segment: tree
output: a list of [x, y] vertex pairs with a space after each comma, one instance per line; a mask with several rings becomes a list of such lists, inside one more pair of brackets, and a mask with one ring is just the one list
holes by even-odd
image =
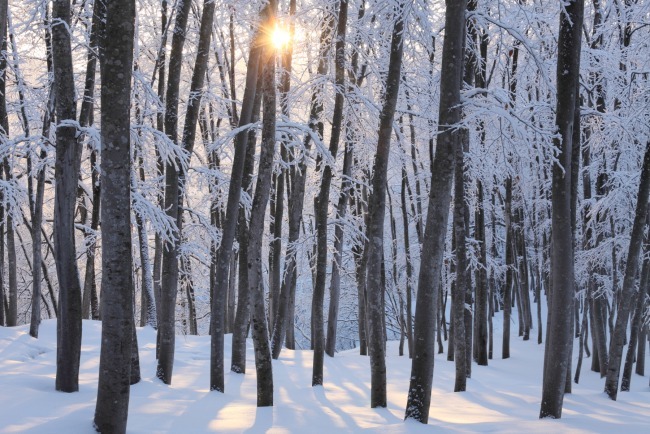
[[554, 143], [558, 150], [557, 163], [553, 165], [552, 181], [551, 272], [547, 333], [540, 418], [560, 418], [572, 348], [575, 289], [574, 288], [574, 272], [573, 239], [571, 227], [571, 168], [573, 129], [580, 127], [575, 125], [575, 106], [578, 100], [576, 92], [579, 76], [581, 37], [584, 8], [584, 0], [573, 0], [568, 2], [560, 15], [560, 24], [558, 46], [556, 124], [559, 137], [554, 138]]
[[[639, 184], [635, 216], [631, 234], [624, 279], [618, 307], [615, 325], [611, 338], [609, 348], [609, 358], [605, 386], [605, 391], [611, 400], [616, 400], [617, 396], [623, 352], [626, 341], [628, 322], [634, 299], [639, 303], [643, 302], [644, 297], [637, 296], [636, 282], [639, 265], [639, 256], [643, 243], [643, 234], [646, 224], [647, 209], [650, 192], [650, 142], [647, 142]], [[642, 293], [643, 283], [638, 291]], [[633, 340], [630, 345], [634, 344]]]
[[81, 149], [77, 140], [75, 92], [72, 60], [70, 27], [71, 23], [69, 0], [54, 0], [52, 12], [52, 52], [55, 87], [55, 101], [56, 117], [58, 122], [56, 130], [55, 199], [54, 217], [56, 228], [54, 232], [54, 244], [56, 256], [56, 266], [59, 285], [59, 313], [57, 325], [57, 363], [56, 390], [68, 392], [78, 391], [78, 380], [81, 346], [82, 320], [81, 311], [81, 289], [76, 259], [74, 224], [74, 214], [80, 167]]
[[[232, 165], [225, 219], [222, 225], [222, 236], [215, 266], [215, 281], [213, 289], [211, 309], [211, 354], [210, 377], [210, 390], [224, 391], [224, 342], [223, 338], [225, 306], [232, 249], [237, 227], [237, 216], [239, 212], [239, 206], [248, 138], [248, 128], [253, 115], [253, 108], [257, 85], [258, 71], [260, 67], [261, 35], [261, 27], [268, 12], [268, 4], [260, 12], [260, 22], [251, 42], [246, 75], [246, 83], [239, 120], [239, 131], [235, 137], [235, 153]], [[239, 299], [241, 304], [247, 301]]]
[[460, 132], [455, 127], [461, 118], [460, 101], [460, 87], [462, 82], [464, 58], [464, 43], [466, 32], [465, 18], [466, 0], [448, 0], [445, 18], [445, 34], [443, 48], [440, 84], [440, 101], [437, 144], [431, 170], [432, 174], [426, 223], [422, 248], [414, 324], [414, 338], [415, 344], [405, 417], [424, 423], [428, 423], [435, 349], [435, 333], [438, 317], [437, 312], [440, 290], [443, 259], [451, 199], [451, 189], [454, 179], [455, 153], [457, 148], [461, 146]]
[[[178, 284], [178, 251], [182, 235], [179, 226], [183, 214], [179, 212], [179, 178], [178, 173], [179, 161], [171, 161], [165, 167], [165, 196], [164, 201], [166, 212], [176, 225], [175, 241], [163, 251], [162, 260], [162, 265], [160, 319], [158, 331], [159, 350], [156, 376], [166, 384], [171, 384], [172, 379], [175, 347], [175, 315]], [[175, 28], [173, 32], [165, 106], [165, 134], [176, 144], [178, 134], [178, 108], [182, 63], [182, 56], [188, 17], [192, 1], [183, 0], [177, 3]]]
[[135, 23], [135, 0], [119, 0], [106, 3], [106, 27], [101, 58], [101, 135], [102, 143], [101, 162], [103, 189], [101, 198], [102, 266], [102, 341], [100, 359], [98, 393], [94, 421], [96, 429], [101, 432], [126, 433], [131, 375], [133, 335], [134, 331], [131, 214], [131, 151], [130, 126], [131, 85]]
[[[312, 305], [314, 331], [314, 358], [312, 380], [312, 385], [323, 385], [323, 369], [325, 345], [323, 306], [327, 273], [328, 229], [329, 194], [333, 175], [333, 168], [322, 161], [322, 177], [316, 207], [317, 248], [316, 275]], [[335, 54], [336, 93], [329, 149], [332, 158], [336, 159], [343, 123], [344, 95], [345, 81], [345, 42], [347, 23], [348, 0], [341, 0], [339, 4]], [[337, 299], [330, 299], [330, 307], [338, 303]], [[335, 314], [329, 319], [336, 319]], [[345, 208], [345, 203], [341, 206]]]
[[368, 323], [368, 347], [371, 371], [371, 407], [387, 407], [386, 386], [385, 341], [383, 326], [384, 305], [383, 300], [384, 285], [382, 284], [380, 267], [383, 261], [383, 242], [385, 211], [387, 173], [391, 138], [395, 111], [399, 93], [403, 52], [404, 30], [410, 2], [402, 1], [397, 6], [394, 13], [395, 19], [391, 39], [391, 47], [384, 99], [379, 121], [379, 133], [372, 180], [372, 194], [368, 202], [368, 219], [366, 236], [368, 240], [366, 258], [367, 262], [366, 279], [368, 303], [367, 307]]

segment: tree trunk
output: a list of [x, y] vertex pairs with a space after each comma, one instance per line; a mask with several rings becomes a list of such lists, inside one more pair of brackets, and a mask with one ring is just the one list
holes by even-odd
[[[159, 353], [156, 375], [164, 384], [171, 384], [173, 371], [175, 347], [175, 312], [178, 289], [178, 251], [181, 238], [179, 207], [179, 178], [178, 173], [179, 161], [167, 163], [165, 170], [165, 193], [164, 206], [168, 216], [177, 224], [175, 239], [163, 250], [162, 259], [162, 265], [160, 319], [158, 326]], [[191, 1], [178, 2], [170, 56], [169, 71], [165, 104], [166, 109], [164, 122], [165, 132], [171, 141], [177, 144], [179, 91], [182, 63], [182, 54], [185, 41], [187, 23]]]
[[[280, 291], [280, 297], [277, 317], [274, 322], [274, 326], [271, 343], [272, 358], [277, 359], [280, 354], [285, 336], [292, 343], [286, 347], [293, 350], [293, 330], [287, 330], [293, 327], [293, 313], [295, 301], [295, 287], [297, 278], [296, 259], [296, 249], [299, 239], [304, 203], [305, 187], [307, 176], [307, 163], [306, 159], [311, 147], [311, 135], [306, 135], [303, 145], [303, 157], [297, 161], [298, 168], [292, 178], [293, 182], [290, 195], [288, 214], [288, 223], [289, 229], [285, 261], [285, 268], [284, 279]], [[334, 18], [330, 10], [326, 9], [321, 31], [320, 40], [319, 59], [317, 71], [318, 78], [324, 76], [328, 70], [328, 60], [334, 28]], [[311, 105], [308, 125], [312, 131], [322, 138], [324, 126], [319, 119], [323, 109], [321, 98], [323, 90], [321, 84], [314, 88], [311, 100]]]
[[70, 19], [70, 0], [54, 0], [53, 5], [53, 21], [62, 24], [52, 26], [52, 46], [57, 126], [56, 136], [55, 191], [55, 202], [54, 219], [55, 223], [54, 242], [56, 253], [56, 264], [59, 286], [59, 307], [57, 327], [57, 361], [56, 390], [67, 392], [78, 392], [78, 380], [81, 343], [81, 290], [76, 260], [74, 225], [74, 214], [80, 167], [81, 149], [77, 140], [76, 115], [74, 81], [71, 50]]
[[[237, 234], [239, 246], [238, 293], [238, 304], [233, 329], [231, 363], [231, 371], [237, 373], [246, 373], [246, 340], [250, 327], [251, 311], [250, 294], [248, 280], [249, 273], [248, 266], [249, 223], [246, 219], [246, 209], [242, 206], [239, 210], [237, 229]], [[256, 130], [251, 130], [247, 135], [248, 142], [246, 152], [241, 190], [251, 197], [253, 196], [253, 183], [256, 147]], [[258, 78], [256, 82], [256, 93], [253, 103], [253, 114], [251, 118], [251, 124], [258, 123], [262, 101], [262, 92], [261, 88], [263, 68], [261, 63], [258, 69]]]
[[615, 325], [610, 342], [609, 351], [609, 360], [605, 385], [605, 391], [612, 400], [616, 400], [617, 396], [621, 363], [626, 337], [627, 326], [633, 299], [635, 300], [636, 280], [639, 263], [639, 255], [642, 246], [644, 229], [646, 225], [648, 198], [650, 191], [650, 142], [647, 142], [639, 185], [635, 217], [631, 234], [622, 291], [620, 295]]
[[381, 280], [381, 266], [383, 259], [383, 241], [387, 176], [392, 127], [400, 86], [403, 51], [403, 40], [406, 16], [408, 12], [406, 1], [401, 1], [395, 10], [395, 20], [391, 40], [391, 48], [383, 107], [380, 116], [377, 149], [375, 157], [372, 182], [372, 194], [368, 201], [367, 247], [366, 280], [368, 327], [368, 347], [371, 371], [371, 408], [387, 406], [386, 382], [385, 345], [383, 327], [384, 310], [382, 301], [383, 287]]
[[466, 218], [465, 194], [464, 145], [469, 142], [468, 131], [464, 129], [460, 131], [461, 137], [461, 144], [455, 148], [454, 189], [453, 223], [455, 239], [455, 257], [456, 275], [455, 284], [452, 288], [452, 317], [454, 333], [454, 347], [455, 377], [454, 392], [466, 391], [467, 369], [467, 358], [466, 333], [470, 331], [465, 329], [465, 297], [466, 291], [469, 286], [466, 244]]
[[[257, 378], [257, 407], [273, 406], [273, 385], [272, 364], [264, 301], [262, 267], [262, 242], [266, 209], [269, 200], [275, 150], [276, 106], [275, 71], [275, 55], [272, 48], [267, 44], [261, 55], [264, 68], [262, 83], [263, 103], [263, 124], [261, 149], [259, 161], [257, 182], [253, 202], [249, 229], [248, 260], [247, 267], [252, 319], [252, 334], [254, 346]], [[277, 1], [270, 1], [267, 22], [273, 22], [277, 9]]]
[[102, 283], [103, 291], [102, 341], [100, 359], [98, 393], [94, 421], [96, 429], [101, 432], [122, 433], [126, 432], [131, 377], [133, 336], [135, 332], [133, 317], [133, 275], [132, 270], [131, 201], [130, 107], [135, 19], [135, 0], [120, 0], [106, 3], [106, 34], [102, 54], [101, 129], [102, 147], [101, 164], [104, 189], [102, 196]]
[[584, 6], [584, 0], [574, 0], [565, 5], [565, 12], [560, 15], [560, 29], [558, 43], [556, 124], [561, 138], [554, 138], [554, 145], [559, 149], [558, 164], [553, 164], [552, 185], [552, 220], [551, 233], [552, 245], [549, 308], [540, 418], [561, 418], [562, 407], [572, 347], [575, 290], [573, 264], [573, 242], [571, 218], [571, 164], [575, 106], [577, 102], [576, 87], [579, 76], [581, 36]]
[[445, 18], [446, 32], [443, 45], [442, 64], [440, 83], [441, 92], [439, 114], [439, 132], [435, 155], [431, 169], [432, 174], [426, 225], [422, 247], [415, 317], [414, 342], [418, 343], [414, 349], [407, 403], [405, 417], [424, 423], [428, 423], [435, 350], [435, 331], [437, 327], [437, 309], [441, 285], [441, 279], [451, 196], [451, 188], [454, 180], [455, 150], [461, 146], [461, 137], [455, 126], [461, 120], [460, 93], [463, 74], [464, 44], [466, 33], [466, 0], [448, 0]]
[[[634, 299], [634, 309], [630, 329], [630, 336], [624, 366], [621, 383], [621, 391], [630, 391], [632, 371], [636, 356], [637, 345], [642, 347], [645, 343], [640, 339], [641, 329], [643, 326], [643, 316], [645, 305], [645, 301], [650, 275], [650, 260], [646, 258], [650, 251], [650, 241], [647, 236], [644, 243], [643, 255], [644, 259], [639, 285], [639, 289]], [[650, 224], [650, 213], [646, 213], [646, 225]]]
[[[322, 177], [318, 197], [316, 212], [317, 248], [316, 273], [312, 305], [314, 331], [314, 354], [312, 380], [312, 386], [323, 384], [323, 369], [325, 342], [323, 307], [327, 274], [328, 226], [329, 197], [334, 168], [329, 164], [322, 161]], [[343, 122], [345, 75], [345, 45], [347, 22], [348, 0], [340, 0], [339, 5], [335, 52], [335, 77], [336, 93], [329, 149], [334, 164], [337, 155]], [[338, 300], [335, 300], [334, 307], [338, 307]]]
[[[222, 227], [222, 239], [217, 255], [217, 261], [215, 267], [215, 280], [213, 298], [211, 308], [212, 313], [210, 323], [211, 339], [210, 390], [224, 391], [224, 308], [228, 288], [230, 263], [232, 255], [232, 248], [237, 226], [237, 220], [244, 170], [244, 166], [248, 142], [248, 131], [244, 129], [237, 134], [235, 141], [235, 153], [231, 170], [231, 178], [229, 186], [226, 212]], [[251, 122], [256, 91], [260, 58], [260, 34], [258, 30], [252, 40], [248, 61], [245, 90], [243, 98], [239, 123], [240, 128], [246, 126]], [[263, 22], [269, 8], [268, 4], [260, 13], [260, 21]], [[248, 302], [240, 297], [238, 301], [238, 306]]]

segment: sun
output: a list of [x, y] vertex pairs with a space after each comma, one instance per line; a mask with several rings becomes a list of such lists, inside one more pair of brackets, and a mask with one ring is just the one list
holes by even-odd
[[288, 30], [283, 27], [276, 25], [271, 35], [271, 40], [275, 48], [279, 50], [286, 48], [290, 44], [291, 36]]

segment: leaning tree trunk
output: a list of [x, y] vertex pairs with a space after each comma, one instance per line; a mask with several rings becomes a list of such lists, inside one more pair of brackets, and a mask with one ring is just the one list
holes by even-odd
[[635, 300], [636, 280], [639, 263], [639, 255], [643, 241], [643, 234], [645, 226], [648, 202], [648, 197], [650, 193], [650, 142], [647, 142], [642, 169], [638, 193], [635, 217], [631, 234], [624, 279], [617, 312], [615, 325], [610, 342], [609, 351], [609, 357], [605, 387], [605, 391], [612, 400], [616, 400], [618, 389], [621, 363], [623, 354], [623, 348], [625, 344], [628, 321], [633, 300]]
[[70, 392], [78, 391], [78, 381], [82, 331], [81, 290], [76, 259], [74, 224], [74, 215], [78, 182], [80, 169], [81, 149], [77, 140], [75, 92], [72, 60], [70, 26], [70, 0], [54, 0], [53, 5], [53, 21], [58, 24], [52, 26], [52, 39], [53, 69], [55, 85], [55, 101], [57, 124], [56, 134], [55, 199], [54, 219], [55, 223], [54, 242], [56, 254], [56, 264], [59, 286], [59, 308], [57, 326], [57, 361], [56, 390]]
[[454, 127], [461, 120], [460, 97], [460, 89], [463, 75], [464, 43], [466, 32], [465, 18], [466, 0], [448, 0], [445, 21], [446, 32], [443, 45], [441, 80], [440, 85], [445, 92], [441, 92], [439, 114], [439, 132], [435, 155], [431, 169], [432, 175], [426, 224], [422, 248], [414, 326], [414, 340], [417, 344], [414, 349], [405, 417], [424, 423], [428, 422], [433, 372], [435, 348], [435, 333], [437, 326], [437, 310], [441, 285], [441, 279], [451, 196], [451, 189], [454, 179], [455, 149], [461, 146], [460, 132]]
[[[644, 348], [644, 341], [642, 340], [643, 316], [646, 304], [645, 300], [650, 276], [650, 259], [647, 259], [650, 250], [650, 241], [646, 235], [644, 243], [643, 254], [644, 257], [642, 270], [639, 283], [639, 289], [634, 299], [634, 310], [632, 318], [629, 342], [626, 355], [621, 383], [621, 391], [630, 391], [631, 381], [633, 366], [637, 357], [637, 346]], [[646, 213], [646, 227], [650, 222], [650, 213]], [[640, 353], [644, 354], [645, 350]]]
[[135, 0], [116, 0], [106, 3], [106, 36], [102, 50], [101, 132], [102, 144], [101, 167], [104, 174], [101, 212], [102, 228], [102, 287], [103, 291], [102, 340], [100, 359], [98, 391], [94, 423], [99, 432], [126, 433], [131, 377], [133, 336], [134, 332], [131, 217], [131, 178], [130, 123], [131, 85], [135, 20]]
[[565, 11], [560, 15], [560, 33], [558, 42], [556, 126], [560, 137], [554, 139], [554, 145], [559, 149], [558, 164], [553, 164], [552, 185], [552, 214], [551, 233], [552, 245], [549, 308], [540, 418], [561, 418], [562, 407], [571, 355], [573, 335], [574, 298], [575, 300], [573, 241], [571, 219], [571, 164], [575, 106], [577, 102], [576, 85], [579, 78], [579, 68], [581, 37], [584, 7], [584, 0], [574, 0], [567, 3]]
[[394, 117], [399, 92], [403, 52], [403, 41], [407, 8], [407, 1], [401, 1], [395, 11], [395, 21], [392, 33], [391, 48], [386, 85], [385, 99], [380, 116], [377, 150], [375, 157], [372, 185], [372, 194], [368, 202], [367, 249], [366, 275], [368, 331], [368, 349], [370, 358], [371, 378], [371, 407], [387, 407], [386, 384], [385, 344], [383, 328], [383, 319], [384, 313], [382, 296], [384, 287], [381, 280], [381, 265], [383, 261], [383, 241], [387, 176], [391, 137]]

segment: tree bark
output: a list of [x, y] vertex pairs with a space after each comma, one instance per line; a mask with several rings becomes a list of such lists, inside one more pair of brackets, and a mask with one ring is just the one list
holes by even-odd
[[401, 1], [395, 9], [395, 19], [391, 39], [391, 47], [383, 106], [380, 116], [378, 140], [372, 180], [372, 194], [368, 201], [367, 247], [366, 278], [366, 292], [368, 299], [367, 309], [368, 321], [368, 349], [370, 358], [371, 378], [371, 408], [387, 406], [386, 384], [385, 346], [383, 328], [383, 319], [384, 313], [382, 298], [384, 286], [381, 281], [381, 265], [383, 261], [383, 240], [385, 211], [387, 172], [393, 122], [400, 86], [405, 22], [407, 11], [407, 1]]
[[[283, 282], [280, 291], [280, 298], [277, 317], [275, 321], [271, 342], [272, 355], [274, 359], [279, 358], [285, 336], [292, 343], [286, 348], [293, 347], [293, 332], [287, 330], [293, 327], [293, 308], [295, 301], [295, 287], [297, 278], [296, 259], [296, 249], [300, 234], [300, 229], [304, 204], [305, 187], [307, 176], [307, 159], [311, 146], [311, 135], [306, 135], [303, 145], [303, 157], [297, 161], [298, 168], [292, 178], [293, 182], [291, 188], [288, 213], [288, 223], [289, 229], [285, 261], [285, 270]], [[325, 12], [321, 30], [319, 56], [317, 71], [317, 76], [322, 77], [328, 72], [328, 60], [334, 28], [334, 17], [328, 7]], [[320, 118], [323, 108], [321, 97], [323, 91], [322, 84], [315, 87], [311, 99], [311, 105], [308, 125], [312, 131], [322, 138], [324, 126]]]
[[639, 185], [635, 216], [631, 234], [622, 291], [620, 295], [616, 317], [615, 325], [609, 345], [609, 358], [605, 386], [605, 391], [611, 400], [616, 400], [618, 390], [620, 370], [623, 353], [623, 348], [625, 344], [627, 328], [632, 302], [635, 298], [637, 272], [639, 265], [639, 255], [642, 246], [644, 229], [646, 225], [646, 218], [648, 202], [648, 197], [650, 193], [650, 142], [647, 142]]
[[[247, 266], [252, 318], [252, 334], [254, 346], [257, 378], [257, 407], [273, 406], [273, 385], [272, 364], [264, 301], [262, 269], [262, 242], [266, 209], [269, 200], [275, 150], [276, 106], [275, 71], [275, 55], [268, 43], [261, 55], [264, 66], [262, 90], [263, 98], [263, 123], [261, 151], [259, 161], [257, 182], [253, 202], [249, 229], [248, 260]], [[277, 2], [272, 0], [269, 4], [268, 19], [269, 24], [274, 21], [277, 8]]]
[[102, 278], [103, 300], [102, 331], [98, 391], [94, 422], [96, 429], [101, 432], [124, 433], [126, 429], [132, 369], [132, 344], [135, 331], [133, 317], [133, 292], [131, 215], [131, 179], [130, 122], [131, 85], [135, 23], [135, 0], [118, 0], [106, 3], [106, 34], [102, 54], [101, 128], [102, 148], [101, 162], [104, 190], [102, 196]]
[[459, 131], [454, 128], [461, 118], [460, 93], [463, 74], [464, 44], [466, 33], [466, 0], [448, 0], [445, 18], [446, 32], [443, 45], [442, 64], [440, 87], [439, 129], [438, 140], [431, 170], [432, 174], [426, 225], [422, 247], [415, 317], [414, 341], [417, 342], [413, 358], [405, 417], [424, 423], [428, 423], [435, 349], [435, 331], [438, 326], [437, 308], [440, 295], [441, 279], [451, 196], [451, 188], [454, 180], [455, 150], [462, 145]]
[[[313, 318], [314, 350], [312, 381], [312, 386], [323, 384], [323, 370], [325, 342], [323, 307], [327, 274], [328, 232], [328, 218], [330, 190], [333, 174], [333, 167], [321, 161], [324, 166], [322, 170], [322, 175], [316, 210], [317, 249], [316, 268], [316, 275], [312, 305]], [[335, 80], [336, 92], [329, 149], [332, 159], [336, 159], [343, 122], [345, 78], [345, 45], [347, 22], [348, 0], [339, 0], [339, 6], [335, 50]], [[336, 299], [333, 307], [337, 307], [338, 301]]]
[[[217, 255], [217, 261], [215, 267], [215, 278], [214, 291], [211, 309], [212, 314], [210, 323], [211, 335], [210, 390], [224, 391], [224, 317], [223, 313], [228, 287], [228, 279], [233, 243], [237, 226], [237, 221], [248, 139], [248, 131], [244, 129], [235, 137], [235, 153], [231, 170], [231, 174], [225, 218], [222, 227], [222, 239]], [[251, 121], [253, 113], [253, 105], [256, 91], [260, 58], [260, 30], [257, 30], [252, 40], [248, 61], [245, 89], [241, 109], [239, 123], [240, 128], [248, 125]], [[264, 18], [268, 12], [268, 4], [260, 13], [260, 22], [264, 22]], [[238, 304], [248, 302], [240, 298]]]
[[55, 194], [55, 203], [54, 218], [55, 223], [54, 242], [56, 254], [56, 264], [59, 286], [59, 307], [57, 327], [57, 359], [56, 390], [67, 392], [78, 392], [78, 381], [81, 344], [81, 289], [76, 259], [74, 224], [74, 214], [80, 167], [81, 149], [76, 139], [77, 129], [74, 125], [76, 121], [76, 115], [74, 82], [71, 47], [70, 22], [70, 0], [54, 0], [53, 5], [52, 45], [53, 69], [55, 84], [55, 105], [58, 124], [56, 133]]
[[560, 26], [558, 44], [556, 123], [560, 137], [554, 139], [554, 145], [559, 149], [558, 164], [553, 164], [552, 183], [552, 214], [551, 233], [552, 245], [549, 308], [540, 418], [561, 418], [562, 407], [572, 347], [575, 292], [573, 262], [573, 242], [571, 218], [571, 166], [573, 131], [574, 127], [577, 83], [579, 76], [581, 37], [584, 7], [584, 0], [574, 0], [566, 4], [565, 9], [560, 16]]

